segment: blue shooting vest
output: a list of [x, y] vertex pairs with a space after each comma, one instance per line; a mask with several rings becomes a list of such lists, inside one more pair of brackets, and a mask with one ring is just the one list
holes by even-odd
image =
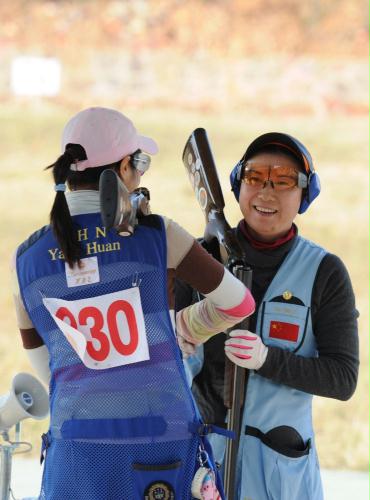
[[[50, 228], [46, 227], [33, 235], [19, 247], [17, 254], [17, 271], [23, 302], [34, 325], [49, 350], [51, 375], [50, 390], [50, 430], [43, 438], [46, 457], [40, 499], [49, 500], [117, 500], [164, 499], [189, 500], [192, 479], [197, 468], [197, 454], [200, 442], [208, 446], [200, 432], [203, 428], [187, 382], [182, 361], [170, 320], [167, 301], [166, 236], [163, 221], [160, 217], [150, 216], [157, 226], [140, 224], [131, 237], [121, 237], [112, 230], [105, 235], [99, 214], [87, 214], [74, 217], [74, 221], [80, 228], [80, 237], [85, 257], [97, 257], [100, 279], [97, 283], [67, 287], [65, 262]], [[150, 360], [98, 370], [86, 367], [61, 331], [43, 303], [43, 298], [56, 298], [71, 302], [130, 289], [135, 285], [139, 286]]]
[[[269, 380], [250, 370], [248, 381], [242, 428], [245, 433], [241, 437], [239, 451], [237, 479], [240, 499], [263, 500], [319, 500], [323, 498], [320, 474], [312, 424], [312, 395]], [[270, 285], [259, 308], [256, 331], [261, 337], [265, 345], [278, 347], [304, 357], [317, 357], [316, 342], [312, 327], [311, 312], [311, 299], [313, 286], [317, 271], [325, 252], [322, 248], [298, 236], [294, 245]], [[284, 434], [292, 440], [303, 440], [299, 451], [282, 444], [280, 439]]]
[[[238, 500], [322, 500], [323, 496], [320, 474], [312, 424], [312, 395], [262, 377], [255, 370], [250, 370], [247, 387], [236, 474]], [[315, 357], [317, 353], [311, 318], [311, 300], [313, 285], [319, 265], [326, 252], [320, 247], [298, 236], [292, 248], [271, 283], [258, 310], [256, 333], [260, 335], [265, 345], [278, 347], [306, 357]], [[210, 438], [216, 462], [223, 463], [225, 448], [225, 438], [213, 434]], [[202, 361], [202, 353], [200, 349], [187, 366], [188, 379], [198, 374]], [[301, 449], [297, 451], [281, 444], [281, 436], [304, 441]]]

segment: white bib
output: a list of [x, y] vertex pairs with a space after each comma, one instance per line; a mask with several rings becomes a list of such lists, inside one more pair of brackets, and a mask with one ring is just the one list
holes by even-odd
[[44, 298], [43, 302], [56, 323], [80, 358], [86, 367], [93, 369], [104, 369], [149, 360], [149, 352], [139, 288], [134, 286], [133, 288], [96, 297], [72, 301], [68, 301], [55, 298]]

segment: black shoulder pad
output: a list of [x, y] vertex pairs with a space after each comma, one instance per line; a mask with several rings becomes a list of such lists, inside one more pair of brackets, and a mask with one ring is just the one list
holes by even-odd
[[17, 258], [21, 255], [29, 248], [35, 243], [49, 230], [50, 226], [51, 225], [46, 225], [41, 228], [30, 235], [28, 239], [26, 240], [18, 247], [17, 252]]
[[154, 214], [150, 214], [139, 218], [138, 220], [138, 224], [144, 226], [151, 227], [155, 229], [160, 230], [161, 228], [161, 219], [159, 215]]

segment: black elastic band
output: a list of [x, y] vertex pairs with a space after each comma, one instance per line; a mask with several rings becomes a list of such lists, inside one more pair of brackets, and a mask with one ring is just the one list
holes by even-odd
[[173, 463], [167, 464], [149, 464], [133, 463], [132, 465], [133, 469], [137, 470], [150, 471], [159, 471], [175, 469], [179, 468], [183, 465], [181, 460], [178, 461]]

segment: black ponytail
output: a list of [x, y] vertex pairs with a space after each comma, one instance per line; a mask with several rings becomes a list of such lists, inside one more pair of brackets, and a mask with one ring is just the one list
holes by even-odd
[[[78, 240], [77, 228], [70, 214], [64, 191], [60, 190], [56, 194], [50, 214], [50, 222], [55, 236], [59, 244], [65, 260], [69, 265], [72, 268], [75, 263], [79, 264], [81, 256], [81, 246]], [[86, 159], [86, 154], [83, 148], [77, 145], [70, 146], [72, 147], [67, 147], [65, 152], [52, 164], [45, 168], [47, 169], [52, 168], [55, 185], [62, 185], [66, 183], [71, 171], [71, 164], [78, 160]]]
[[[67, 144], [65, 152], [52, 164], [45, 168], [52, 169], [55, 185], [62, 185], [67, 183], [70, 188], [75, 189], [87, 186], [98, 190], [100, 176], [105, 169], [110, 168], [118, 171], [120, 167], [121, 161], [99, 167], [89, 168], [83, 171], [71, 170], [71, 165], [79, 161], [87, 159], [85, 150], [80, 144]], [[50, 222], [55, 236], [63, 253], [66, 262], [72, 267], [77, 263], [79, 266], [82, 253], [82, 248], [78, 238], [78, 228], [71, 217], [65, 195], [63, 190], [57, 190], [53, 205], [50, 214]]]

